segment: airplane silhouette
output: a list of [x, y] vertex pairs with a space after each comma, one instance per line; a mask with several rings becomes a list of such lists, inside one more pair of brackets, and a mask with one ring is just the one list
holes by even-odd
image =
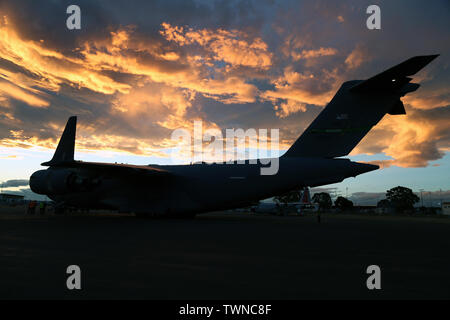
[[439, 55], [415, 56], [367, 80], [356, 80], [344, 82], [334, 97], [285, 154], [279, 158], [279, 171], [273, 175], [261, 175], [262, 163], [226, 163], [182, 165], [137, 165], [85, 162], [74, 160], [76, 116], [70, 117], [52, 159], [43, 163], [48, 169], [34, 172], [29, 179], [32, 192], [46, 195], [55, 202], [59, 212], [67, 207], [116, 209], [122, 212], [132, 212], [139, 216], [168, 216], [187, 217], [210, 211], [235, 208], [246, 206], [257, 200], [263, 199], [307, 186], [312, 187], [340, 182], [347, 178], [378, 169], [376, 165], [355, 162], [337, 157], [347, 156], [361, 140], [386, 114], [395, 115], [406, 114], [401, 97], [418, 89], [420, 85], [412, 82], [410, 76], [415, 74]]

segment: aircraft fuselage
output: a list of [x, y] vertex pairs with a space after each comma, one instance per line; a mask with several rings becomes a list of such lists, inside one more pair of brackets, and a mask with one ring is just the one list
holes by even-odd
[[54, 167], [36, 172], [30, 179], [30, 186], [34, 192], [45, 194], [55, 201], [71, 206], [94, 208], [109, 208], [127, 212], [145, 213], [153, 215], [179, 215], [245, 206], [254, 201], [274, 196], [293, 189], [308, 186], [316, 186], [340, 182], [346, 178], [377, 169], [374, 165], [352, 162], [347, 159], [304, 158], [279, 158], [279, 169], [276, 175], [261, 175], [261, 163], [251, 164], [248, 160], [244, 163], [206, 164], [156, 166], [152, 167], [169, 171], [172, 175], [162, 177], [137, 174], [126, 179], [119, 173], [99, 172], [95, 170], [61, 167]]

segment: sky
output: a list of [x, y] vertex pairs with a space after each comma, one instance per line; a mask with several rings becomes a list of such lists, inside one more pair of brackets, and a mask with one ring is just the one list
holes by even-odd
[[[443, 197], [450, 200], [450, 58], [450, 5], [448, 1], [376, 1], [381, 10], [381, 30], [369, 30], [366, 26], [367, 8], [372, 1], [159, 1], [118, 1], [0, 1], [0, 181], [3, 192], [25, 193], [29, 198], [28, 179], [33, 171], [41, 169], [40, 163], [50, 159], [69, 115], [78, 115], [76, 158], [85, 161], [170, 164], [174, 161], [167, 154], [177, 143], [171, 139], [172, 132], [180, 128], [192, 130], [194, 120], [202, 120], [204, 128], [224, 130], [228, 128], [276, 128], [280, 130], [279, 155], [287, 149], [326, 105], [344, 81], [368, 78], [415, 55], [440, 54], [438, 58], [416, 75], [413, 81], [421, 84], [420, 89], [402, 98], [408, 115], [385, 117], [350, 154], [351, 160], [381, 163], [381, 169], [326, 187], [338, 194], [351, 196], [355, 202], [372, 203], [384, 195], [386, 190], [399, 185], [427, 192], [432, 202]], [[69, 30], [66, 26], [67, 6], [77, 4], [81, 10], [81, 30]]]

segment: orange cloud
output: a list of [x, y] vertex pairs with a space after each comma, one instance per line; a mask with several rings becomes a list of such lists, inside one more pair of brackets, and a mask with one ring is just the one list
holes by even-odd
[[[176, 88], [193, 90], [225, 103], [243, 103], [254, 102], [257, 93], [257, 89], [254, 85], [246, 83], [244, 78], [232, 77], [222, 78], [218, 77], [213, 80], [206, 72], [203, 65], [197, 66], [192, 66], [184, 61], [179, 61], [180, 54], [172, 51], [162, 54], [152, 51], [157, 49], [147, 47], [141, 43], [137, 42], [126, 42], [130, 35], [125, 36], [122, 30], [112, 34], [112, 40], [109, 42], [103, 41], [91, 43], [86, 42], [81, 52], [85, 58], [85, 62], [92, 70], [108, 70], [130, 74], [138, 76], [144, 76], [146, 80], [165, 84]], [[155, 56], [169, 62], [177, 61], [177, 65], [168, 65], [154, 59]], [[147, 54], [147, 60], [143, 57], [143, 53]], [[145, 48], [143, 52], [137, 50]], [[114, 39], [119, 36], [119, 40]]]
[[323, 56], [329, 56], [337, 54], [337, 50], [333, 48], [325, 48], [321, 47], [321, 48], [314, 50], [303, 50], [299, 53], [294, 51], [291, 54], [292, 57], [294, 61], [296, 61], [302, 59], [308, 59], [315, 58]]
[[[79, 59], [70, 58], [57, 51], [52, 50], [45, 48], [45, 42], [41, 42], [21, 39], [10, 24], [3, 22], [0, 26], [0, 56], [4, 59], [9, 61], [25, 69], [35, 76], [38, 80], [33, 81], [41, 87], [53, 91], [57, 91], [63, 83], [78, 87], [85, 87], [93, 91], [108, 94], [112, 94], [117, 91], [126, 93], [129, 89], [129, 85], [120, 83], [95, 71], [85, 68], [83, 61]], [[7, 76], [0, 74], [0, 77], [8, 80]]]
[[38, 107], [48, 107], [49, 105], [48, 101], [40, 98], [20, 88], [5, 81], [0, 81], [0, 96], [6, 97], [10, 97], [24, 102], [31, 106]]
[[450, 105], [450, 88], [433, 88], [433, 89], [423, 86], [418, 91], [405, 96], [402, 100], [406, 103], [417, 109], [431, 109], [443, 106], [447, 106]]
[[[427, 166], [429, 161], [436, 160], [442, 157], [444, 150], [450, 150], [450, 121], [447, 117], [429, 113], [414, 109], [409, 109], [406, 116], [391, 116], [387, 115], [362, 141], [351, 154], [365, 153], [372, 154], [382, 152], [394, 159], [384, 163], [384, 165], [396, 165], [402, 167], [423, 167]], [[448, 108], [444, 112], [448, 113]]]
[[261, 68], [266, 69], [272, 65], [272, 55], [268, 50], [267, 44], [259, 38], [249, 40], [247, 35], [243, 32], [235, 30], [229, 31], [221, 29], [215, 30], [202, 29], [200, 30], [194, 30], [190, 27], [187, 31], [183, 27], [173, 26], [168, 23], [162, 23], [163, 30], [160, 32], [167, 40], [175, 42], [182, 46], [196, 43], [203, 47], [208, 51], [213, 53], [213, 58], [218, 61], [223, 61], [234, 66], [245, 66], [255, 68]]
[[[192, 126], [192, 120], [186, 116], [186, 111], [190, 106], [197, 92], [225, 103], [241, 103], [254, 102], [257, 94], [256, 86], [245, 83], [245, 79], [236, 76], [211, 78], [205, 71], [204, 65], [193, 66], [189, 64], [191, 56], [185, 57], [175, 48], [165, 48], [158, 44], [148, 42], [135, 35], [132, 26], [112, 31], [110, 38], [85, 41], [76, 50], [77, 56], [64, 55], [57, 51], [45, 48], [45, 41], [34, 41], [21, 39], [10, 24], [1, 24], [0, 29], [0, 51], [1, 57], [28, 72], [0, 69], [0, 75], [5, 81], [0, 82], [0, 105], [7, 108], [10, 104], [9, 98], [17, 99], [36, 107], [49, 107], [49, 102], [44, 99], [43, 89], [58, 92], [64, 83], [75, 88], [86, 88], [99, 93], [111, 96], [111, 114], [119, 117], [141, 135], [146, 132], [145, 126], [165, 129], [164, 133], [175, 128]], [[173, 146], [160, 134], [156, 137], [149, 134], [147, 138], [132, 138], [123, 136], [124, 132], [115, 134], [97, 134], [93, 126], [84, 128], [90, 132], [89, 136], [80, 136], [77, 142], [82, 150], [89, 150], [93, 148], [100, 150], [124, 151], [143, 155], [145, 150], [155, 154], [156, 146]], [[10, 136], [1, 140], [1, 146], [17, 148], [55, 148], [57, 140], [53, 138], [40, 138], [38, 134], [25, 135], [23, 130], [11, 131]], [[133, 76], [127, 82], [121, 83], [106, 75], [105, 71], [119, 72]], [[251, 50], [265, 50], [264, 44], [256, 40], [248, 45]], [[62, 128], [53, 124], [45, 124], [47, 132], [55, 132], [58, 136]], [[92, 99], [88, 96], [79, 94], [76, 99]], [[21, 128], [20, 120], [16, 120], [15, 126]], [[210, 127], [216, 125], [207, 121]], [[247, 63], [241, 60], [240, 64]], [[218, 46], [217, 53], [221, 50]], [[8, 113], [13, 120], [13, 115]]]
[[[320, 78], [315, 77], [314, 74], [302, 74], [293, 70], [292, 67], [286, 67], [283, 75], [272, 81], [272, 82], [276, 90], [267, 90], [261, 93], [261, 98], [275, 102], [279, 99], [286, 99], [291, 101], [290, 103], [291, 107], [295, 102], [299, 106], [301, 104], [313, 104], [322, 106], [329, 102], [333, 96], [339, 80], [334, 71], [330, 73], [325, 72]], [[313, 85], [323, 81], [330, 81], [334, 84], [326, 90], [317, 91], [315, 85]], [[296, 111], [302, 110], [304, 109], [298, 106]], [[288, 115], [290, 112], [288, 114], [280, 113], [277, 115]]]
[[[98, 135], [92, 132], [92, 128], [79, 125], [76, 144], [77, 151], [86, 153], [99, 152], [111, 152], [116, 153], [164, 157], [168, 155], [161, 151], [159, 145], [155, 145], [151, 138], [145, 139], [139, 139], [127, 137], [122, 135], [104, 134]], [[57, 139], [48, 138], [44, 139], [36, 136], [29, 136], [25, 135], [23, 130], [15, 131], [11, 129], [9, 138], [5, 138], [1, 140], [1, 146], [3, 150], [14, 148], [16, 151], [22, 149], [37, 151], [42, 151], [48, 149], [54, 150], [58, 144], [59, 135]], [[58, 129], [59, 134], [63, 128]]]
[[345, 60], [345, 63], [349, 69], [354, 69], [358, 67], [363, 63], [369, 60], [370, 56], [368, 50], [364, 47], [360, 45], [357, 45], [353, 51], [349, 54]]
[[[182, 27], [163, 23], [157, 37], [145, 38], [135, 27], [127, 26], [111, 30], [108, 37], [79, 40], [78, 47], [68, 54], [46, 46], [46, 41], [23, 40], [11, 24], [4, 20], [0, 24], [0, 55], [10, 66], [0, 66], [0, 105], [2, 112], [0, 119], [11, 130], [0, 142], [2, 146], [18, 148], [55, 148], [63, 124], [45, 123], [43, 128], [30, 130], [15, 117], [13, 101], [19, 100], [33, 107], [47, 108], [52, 104], [52, 93], [61, 92], [68, 87], [77, 94], [73, 99], [88, 105], [92, 102], [104, 106], [106, 117], [81, 126], [77, 147], [87, 152], [94, 150], [163, 156], [157, 149], [175, 146], [168, 137], [172, 129], [185, 128], [191, 131], [194, 119], [207, 118], [207, 112], [194, 103], [199, 95], [227, 104], [243, 104], [269, 101], [274, 107], [273, 111], [283, 125], [288, 126], [289, 116], [299, 112], [307, 112], [307, 104], [326, 106], [348, 73], [355, 73], [360, 66], [371, 59], [368, 51], [360, 44], [346, 57], [339, 55], [337, 49], [326, 47], [313, 47], [309, 34], [300, 36], [293, 31], [273, 53], [261, 38], [239, 30], [232, 30]], [[448, 117], [430, 117], [427, 111], [450, 104], [448, 88], [422, 90], [403, 98], [412, 108], [406, 117], [387, 116], [362, 142], [353, 153], [384, 153], [392, 157], [383, 165], [424, 166], [431, 160], [438, 159], [444, 150], [450, 150], [448, 134], [445, 129], [449, 127]], [[331, 55], [338, 65], [327, 68], [322, 62], [330, 59], [315, 59]], [[282, 147], [287, 148], [297, 136], [290, 139], [280, 137]], [[206, 128], [219, 128], [212, 120], [203, 119]], [[280, 52], [285, 54], [286, 64], [275, 55]], [[259, 80], [270, 86], [255, 86]], [[109, 121], [116, 124], [116, 128], [108, 127]], [[82, 112], [91, 114], [91, 109], [86, 108]]]
[[306, 105], [303, 103], [298, 102], [291, 100], [287, 100], [287, 102], [275, 106], [274, 108], [276, 111], [276, 115], [281, 118], [284, 118], [288, 116], [292, 113], [297, 113], [295, 112], [301, 111], [305, 112], [306, 110]]

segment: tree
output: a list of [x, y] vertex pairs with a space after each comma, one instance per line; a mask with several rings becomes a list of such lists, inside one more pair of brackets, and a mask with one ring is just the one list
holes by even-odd
[[328, 193], [324, 192], [320, 192], [322, 193], [315, 193], [312, 199], [313, 202], [319, 204], [319, 209], [323, 210], [324, 209], [330, 209], [332, 206], [332, 202], [331, 197]]
[[353, 207], [353, 202], [344, 197], [340, 196], [335, 200], [335, 206], [341, 210], [343, 211], [347, 210], [351, 210]]
[[383, 200], [378, 201], [377, 206], [379, 208], [388, 208], [392, 207], [392, 206], [389, 200], [385, 199], [381, 199]]
[[274, 199], [277, 203], [282, 204], [280, 203], [287, 205], [288, 203], [295, 202], [299, 202], [300, 200], [300, 194], [299, 190], [292, 190], [284, 194], [276, 196]]
[[398, 212], [403, 212], [401, 211], [412, 209], [414, 204], [419, 201], [419, 197], [413, 193], [411, 189], [402, 186], [398, 186], [389, 190], [388, 190], [386, 194], [386, 198]]

